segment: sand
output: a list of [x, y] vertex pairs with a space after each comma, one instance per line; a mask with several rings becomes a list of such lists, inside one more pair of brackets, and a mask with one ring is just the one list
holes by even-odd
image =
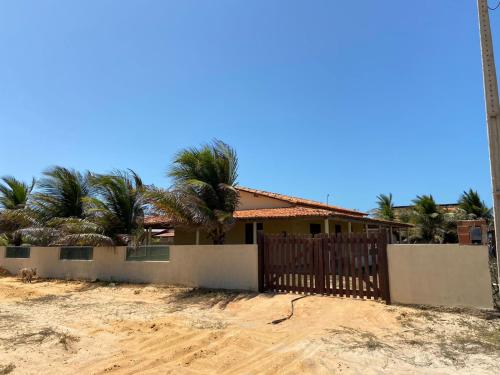
[[440, 311], [386, 305], [382, 303], [330, 297], [309, 296], [296, 302], [295, 315], [290, 319], [274, 325], [270, 322], [288, 316], [293, 295], [251, 294], [208, 291], [163, 286], [74, 282], [39, 280], [31, 284], [22, 284], [16, 277], [0, 277], [0, 374], [238, 374], [500, 374], [500, 321], [487, 314], [475, 312]]

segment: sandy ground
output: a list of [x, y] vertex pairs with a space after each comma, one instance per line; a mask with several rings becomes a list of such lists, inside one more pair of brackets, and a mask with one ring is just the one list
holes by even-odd
[[269, 323], [289, 314], [292, 295], [259, 295], [184, 289], [172, 287], [37, 280], [32, 284], [24, 284], [12, 277], [0, 277], [0, 374], [214, 374], [500, 374], [500, 321], [487, 314], [387, 306], [381, 303], [329, 297], [306, 297], [296, 302], [295, 316], [279, 324]]

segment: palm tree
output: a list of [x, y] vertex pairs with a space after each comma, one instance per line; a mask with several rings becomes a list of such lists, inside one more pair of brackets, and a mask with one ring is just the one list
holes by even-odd
[[421, 241], [428, 243], [443, 243], [446, 232], [445, 228], [446, 222], [446, 218], [437, 205], [432, 195], [422, 195], [413, 200], [414, 205], [413, 220], [418, 228], [418, 236]]
[[230, 146], [219, 140], [215, 140], [210, 144], [204, 145], [199, 148], [191, 148], [180, 151], [175, 157], [173, 165], [168, 174], [174, 182], [170, 190], [166, 190], [155, 188], [150, 189], [148, 195], [153, 205], [157, 211], [170, 217], [179, 224], [194, 228], [199, 228], [205, 231], [214, 244], [224, 244], [226, 232], [235, 224], [233, 214], [239, 202], [239, 195], [236, 189], [237, 171], [238, 164], [236, 152]]
[[39, 246], [111, 246], [115, 244], [112, 239], [104, 234], [104, 229], [97, 224], [85, 219], [71, 218], [54, 218], [45, 223], [34, 222], [13, 232], [14, 244], [19, 245], [23, 243]]
[[55, 218], [85, 218], [85, 199], [91, 195], [91, 190], [88, 181], [88, 175], [82, 175], [80, 172], [62, 167], [57, 166], [48, 170], [43, 173], [45, 177], [40, 180], [38, 186], [40, 190], [34, 197], [33, 208], [42, 216], [45, 221]]
[[91, 185], [95, 190], [98, 195], [98, 198], [87, 199], [89, 206], [88, 212], [91, 218], [105, 229], [105, 233], [114, 238], [119, 242], [128, 242], [122, 235], [129, 237], [142, 230], [146, 203], [144, 195], [145, 187], [139, 176], [133, 170], [123, 171], [116, 170], [112, 173], [107, 175], [92, 175], [89, 180]]
[[392, 193], [388, 194], [390, 195], [381, 194], [377, 196], [377, 203], [378, 207], [375, 210], [375, 216], [381, 219], [394, 221], [395, 217], [393, 198]]
[[30, 184], [20, 181], [15, 178], [11, 176], [5, 176], [0, 179], [4, 182], [0, 184], [0, 207], [4, 209], [9, 209], [13, 210], [22, 209], [26, 207], [28, 200], [36, 182], [34, 178]]
[[460, 208], [470, 215], [477, 219], [482, 218], [488, 220], [492, 220], [492, 214], [491, 209], [487, 207], [484, 201], [482, 201], [479, 195], [475, 190], [469, 189], [469, 191], [464, 191], [460, 197], [458, 202]]

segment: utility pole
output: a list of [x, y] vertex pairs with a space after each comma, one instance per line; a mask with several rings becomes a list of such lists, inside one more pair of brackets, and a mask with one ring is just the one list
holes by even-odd
[[478, 7], [482, 58], [484, 89], [485, 95], [487, 123], [489, 144], [490, 162], [490, 168], [492, 181], [493, 201], [495, 236], [495, 241], [497, 257], [497, 271], [498, 269], [497, 281], [500, 285], [500, 198], [500, 121], [498, 87], [496, 73], [490, 24], [488, 2], [487, 0], [478, 0]]

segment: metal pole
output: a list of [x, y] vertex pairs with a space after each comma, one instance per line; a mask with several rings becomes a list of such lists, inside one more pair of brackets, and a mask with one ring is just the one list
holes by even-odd
[[499, 225], [500, 213], [500, 129], [499, 106], [498, 88], [491, 33], [488, 6], [487, 0], [478, 0], [478, 8], [482, 59], [484, 87], [489, 145], [490, 163], [490, 167], [492, 182], [494, 221], [497, 257], [498, 281], [500, 284], [500, 229]]

